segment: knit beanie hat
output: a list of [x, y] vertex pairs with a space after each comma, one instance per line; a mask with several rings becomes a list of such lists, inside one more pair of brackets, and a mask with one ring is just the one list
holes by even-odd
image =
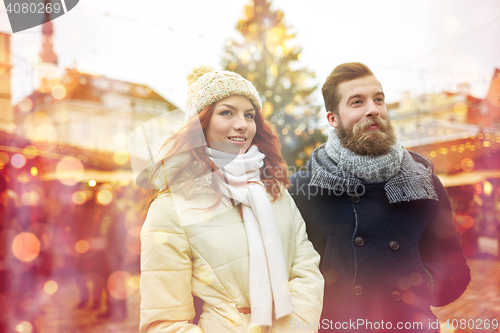
[[217, 71], [213, 68], [209, 66], [200, 66], [195, 68], [188, 74], [187, 79], [189, 87], [187, 97], [185, 120], [188, 120], [199, 113], [206, 107], [228, 96], [237, 95], [248, 97], [258, 108], [263, 108], [258, 94], [252, 83], [236, 73], [228, 71]]

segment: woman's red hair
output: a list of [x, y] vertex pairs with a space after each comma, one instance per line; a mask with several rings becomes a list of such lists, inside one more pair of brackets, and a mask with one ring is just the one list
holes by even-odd
[[[192, 118], [177, 132], [164, 143], [162, 148], [169, 147], [163, 159], [153, 169], [153, 174], [157, 173], [163, 163], [168, 163], [169, 159], [182, 152], [187, 149], [190, 154], [189, 161], [185, 164], [190, 167], [194, 163], [203, 167], [191, 176], [193, 180], [203, 174], [216, 168], [205, 152], [205, 136], [204, 132], [208, 125], [214, 112], [215, 104], [212, 104], [201, 111], [197, 117]], [[278, 138], [269, 122], [264, 119], [260, 109], [254, 105], [256, 111], [254, 120], [256, 124], [256, 132], [251, 145], [256, 145], [265, 156], [264, 160], [264, 164], [260, 172], [261, 180], [269, 194], [275, 199], [280, 196], [282, 190], [288, 187], [289, 183], [286, 170], [287, 168], [286, 163], [282, 157], [280, 150], [281, 146]], [[218, 195], [217, 202], [212, 206], [207, 208], [216, 208], [220, 203], [222, 199], [222, 193], [218, 187], [216, 181], [212, 181], [212, 186], [216, 191]], [[168, 181], [173, 184], [179, 178], [184, 169], [178, 169]], [[148, 202], [148, 206], [158, 194], [167, 190], [171, 187], [166, 182], [166, 188], [159, 191], [157, 189]], [[203, 131], [202, 133], [199, 129], [200, 124]]]

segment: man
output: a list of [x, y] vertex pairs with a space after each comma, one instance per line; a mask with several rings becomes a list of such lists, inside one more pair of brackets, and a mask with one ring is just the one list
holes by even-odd
[[394, 131], [389, 120], [382, 87], [368, 67], [360, 63], [346, 63], [335, 68], [322, 87], [329, 124], [333, 127], [326, 142], [312, 153], [307, 169], [292, 176], [290, 191], [306, 222], [308, 235], [321, 257], [321, 268], [325, 278], [325, 302], [320, 327], [325, 331], [355, 331], [359, 332], [395, 330], [418, 332], [438, 332], [439, 328], [430, 306], [443, 306], [457, 299], [465, 290], [470, 280], [470, 273], [452, 223], [452, 213], [448, 196], [439, 180], [432, 172], [432, 164], [424, 157], [406, 150], [397, 143]]

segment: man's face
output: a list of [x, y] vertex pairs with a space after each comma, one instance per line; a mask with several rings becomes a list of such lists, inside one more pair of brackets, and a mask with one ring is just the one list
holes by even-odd
[[384, 94], [380, 84], [373, 75], [343, 82], [338, 87], [341, 98], [339, 105], [338, 104], [339, 116], [329, 111], [327, 115], [330, 125], [336, 128], [341, 142], [345, 147], [360, 155], [364, 155], [377, 156], [386, 154], [390, 151], [390, 147], [396, 142], [396, 138], [388, 117]]

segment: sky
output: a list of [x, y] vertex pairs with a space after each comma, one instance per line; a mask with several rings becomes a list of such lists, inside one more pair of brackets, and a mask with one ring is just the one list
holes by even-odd
[[[310, 83], [318, 86], [315, 96], [317, 105], [323, 105], [320, 87], [333, 68], [342, 62], [359, 61], [368, 65], [382, 84], [388, 103], [399, 101], [406, 91], [415, 97], [425, 93], [456, 92], [459, 83], [469, 82], [473, 96], [485, 98], [494, 68], [500, 68], [500, 0], [308, 0], [272, 0], [272, 8], [284, 11], [284, 22], [296, 36], [295, 43], [303, 48], [300, 64], [315, 72], [316, 78]], [[248, 0], [140, 0], [81, 0], [73, 10], [54, 20], [54, 48], [59, 60], [59, 68], [75, 67], [82, 72], [105, 75], [110, 78], [145, 84], [184, 110], [187, 89], [186, 76], [193, 67], [208, 64], [220, 70], [224, 46], [228, 38], [241, 38], [235, 28], [238, 20], [243, 18], [244, 7]], [[14, 103], [26, 96], [34, 89], [38, 54], [41, 49], [41, 27], [35, 27], [12, 35], [11, 46], [13, 67], [12, 74], [12, 90]], [[4, 4], [0, 0], [0, 32], [11, 32]]]

